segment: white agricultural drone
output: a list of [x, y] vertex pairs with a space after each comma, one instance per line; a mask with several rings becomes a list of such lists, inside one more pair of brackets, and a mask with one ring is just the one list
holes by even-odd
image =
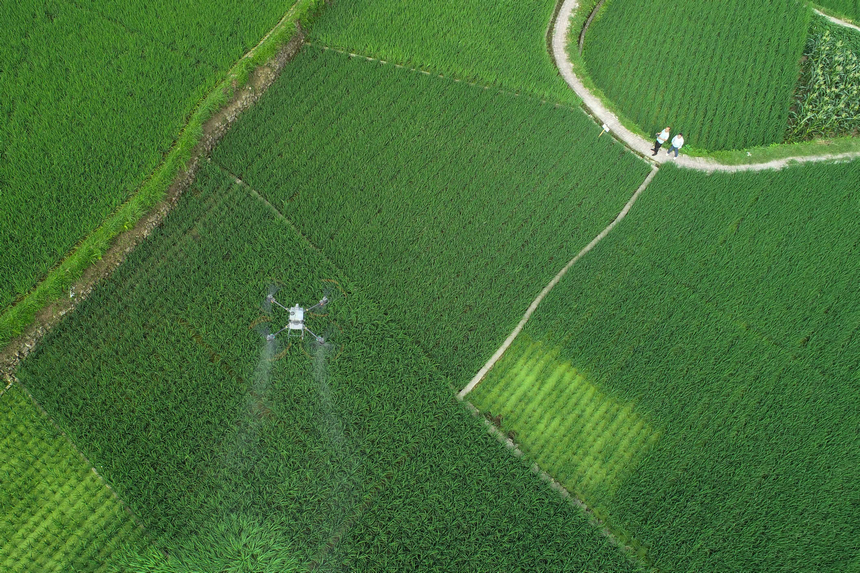
[[289, 312], [289, 322], [283, 328], [276, 332], [266, 335], [266, 341], [272, 341], [282, 332], [287, 331], [286, 338], [293, 338], [297, 337], [304, 339], [305, 332], [314, 337], [317, 342], [321, 344], [325, 342], [324, 338], [315, 334], [307, 328], [304, 321], [305, 313], [309, 313], [315, 309], [324, 307], [329, 301], [328, 297], [324, 296], [318, 303], [311, 307], [306, 309], [297, 304], [292, 307], [288, 308], [277, 301], [272, 294], [269, 294], [266, 299], [270, 304], [272, 303]]

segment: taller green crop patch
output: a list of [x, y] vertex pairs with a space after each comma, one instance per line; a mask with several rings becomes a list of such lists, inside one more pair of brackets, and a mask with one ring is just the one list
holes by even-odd
[[546, 34], [557, 3], [553, 0], [525, 3], [508, 0], [474, 0], [419, 2], [407, 0], [378, 0], [371, 2], [356, 0], [339, 0], [335, 9], [327, 12], [314, 27], [313, 38], [323, 44], [406, 65], [516, 92], [526, 93], [556, 102], [579, 103], [578, 98], [559, 75], [548, 50]]
[[[287, 221], [247, 189], [212, 164], [202, 167], [194, 186], [161, 227], [22, 364], [20, 376], [141, 517], [167, 557], [158, 553], [130, 554], [113, 563], [120, 570], [223, 570], [284, 571], [313, 568], [388, 571], [636, 570], [576, 509], [556, 494], [488, 433], [454, 398], [445, 378], [375, 301], [294, 231]], [[299, 343], [275, 349], [256, 328], [266, 316], [261, 306], [271, 284], [280, 285], [279, 300], [310, 301], [326, 280], [338, 280], [346, 295], [331, 302], [328, 316], [316, 318], [336, 326], [336, 353]]]
[[[665, 571], [846, 571], [856, 567], [857, 502], [860, 498], [860, 436], [857, 432], [860, 356], [860, 291], [856, 279], [860, 166], [855, 164], [798, 166], [777, 172], [708, 175], [664, 166], [624, 222], [575, 266], [538, 309], [523, 332], [602, 390], [611, 402], [629, 405], [661, 433], [646, 457], [636, 461], [614, 492], [593, 492], [612, 524], [635, 538], [653, 564]], [[541, 424], [522, 418], [522, 408], [535, 403], [535, 399], [510, 400], [499, 409], [491, 404], [499, 392], [491, 384], [476, 396], [528, 444], [542, 428], [569, 422], [553, 413], [556, 401], [530, 411]], [[546, 457], [564, 436], [544, 438], [547, 445], [525, 451]], [[486, 380], [503, 390], [511, 382]]]
[[530, 98], [478, 87], [313, 47], [305, 48], [256, 107], [237, 124], [214, 154], [214, 160], [263, 194], [316, 245], [358, 281], [449, 375], [468, 380], [510, 331], [538, 292], [577, 252], [610, 223], [648, 173], [648, 166], [609, 138], [598, 138], [593, 122], [579, 110], [549, 104]]
[[800, 61], [812, 11], [800, 0], [727, 1], [719, 3], [682, 0], [670, 3], [645, 0], [609, 2], [587, 32], [583, 53], [587, 69], [595, 83], [622, 112], [647, 133], [656, 133], [669, 124], [675, 133], [683, 132], [688, 145], [706, 150], [730, 150], [781, 142], [785, 132], [792, 95], [800, 70]]

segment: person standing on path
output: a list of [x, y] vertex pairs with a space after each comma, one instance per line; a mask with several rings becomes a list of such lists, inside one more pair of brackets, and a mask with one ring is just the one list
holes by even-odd
[[667, 152], [670, 156], [674, 150], [676, 159], [678, 156], [678, 152], [684, 144], [684, 139], [683, 134], [679, 132], [676, 136], [672, 138], [671, 146]]
[[658, 151], [665, 142], [669, 139], [670, 131], [670, 127], [666, 126], [660, 133], [656, 134], [655, 146], [653, 150], [652, 156], [656, 156]]

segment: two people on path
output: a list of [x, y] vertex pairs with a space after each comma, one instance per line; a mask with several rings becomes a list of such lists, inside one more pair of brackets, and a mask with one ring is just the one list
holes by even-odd
[[[653, 151], [652, 156], [656, 156], [660, 148], [668, 141], [670, 134], [670, 127], [667, 126], [660, 132], [656, 134], [656, 139]], [[670, 147], [666, 152], [671, 155], [674, 150], [676, 159], [678, 156], [678, 152], [684, 144], [683, 134], [679, 132], [677, 135], [672, 138]]]

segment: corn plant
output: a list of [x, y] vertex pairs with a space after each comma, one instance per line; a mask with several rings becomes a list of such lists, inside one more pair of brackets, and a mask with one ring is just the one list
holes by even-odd
[[860, 43], [854, 34], [828, 22], [825, 18], [817, 17], [811, 31], [804, 53], [805, 59], [804, 70], [790, 117], [791, 122], [787, 137], [791, 142], [823, 137], [833, 137], [843, 135], [857, 135], [860, 125]]

